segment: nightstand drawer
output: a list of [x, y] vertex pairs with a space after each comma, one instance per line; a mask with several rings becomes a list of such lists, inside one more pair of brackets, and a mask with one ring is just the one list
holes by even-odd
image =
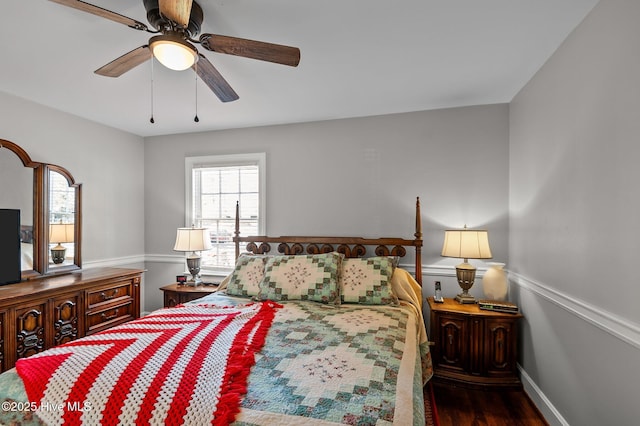
[[164, 307], [171, 307], [197, 299], [216, 292], [218, 288], [219, 284], [217, 283], [205, 286], [201, 285], [196, 287], [174, 283], [160, 288], [164, 294]]
[[91, 291], [87, 293], [88, 307], [89, 310], [97, 309], [106, 305], [115, 304], [132, 299], [134, 293], [132, 280], [128, 280], [117, 283], [113, 283], [103, 288]]
[[87, 315], [87, 335], [127, 322], [135, 318], [134, 315], [132, 299], [126, 303], [102, 310], [98, 310], [91, 312]]

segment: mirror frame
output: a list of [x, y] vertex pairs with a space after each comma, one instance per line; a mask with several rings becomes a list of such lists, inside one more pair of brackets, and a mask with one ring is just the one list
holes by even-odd
[[[23, 281], [44, 276], [63, 273], [81, 269], [81, 238], [82, 234], [81, 191], [82, 184], [76, 183], [72, 175], [63, 167], [52, 164], [33, 161], [26, 151], [16, 144], [8, 140], [0, 139], [0, 149], [6, 148], [11, 151], [20, 159], [24, 167], [33, 168], [33, 270], [21, 270], [21, 277]], [[49, 268], [49, 236], [47, 231], [49, 227], [49, 202], [48, 198], [49, 190], [49, 170], [58, 172], [65, 177], [70, 187], [74, 188], [75, 194], [75, 229], [74, 264], [53, 268]]]

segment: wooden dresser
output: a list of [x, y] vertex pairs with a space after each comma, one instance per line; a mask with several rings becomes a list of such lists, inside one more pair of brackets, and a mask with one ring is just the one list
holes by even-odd
[[29, 356], [69, 341], [103, 330], [139, 317], [140, 313], [140, 286], [143, 270], [118, 268], [98, 268], [8, 285], [0, 286], [0, 371], [5, 371], [13, 367], [17, 359]]

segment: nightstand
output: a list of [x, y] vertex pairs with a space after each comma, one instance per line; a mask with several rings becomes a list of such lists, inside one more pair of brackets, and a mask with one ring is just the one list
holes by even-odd
[[215, 292], [218, 290], [219, 284], [192, 286], [175, 283], [160, 288], [164, 293], [164, 307], [173, 307], [179, 304], [188, 302]]
[[460, 304], [452, 299], [445, 298], [443, 303], [435, 303], [432, 296], [427, 300], [430, 310], [430, 339], [436, 342], [432, 348], [432, 357], [435, 379], [478, 387], [522, 387], [516, 370], [517, 353], [517, 321], [524, 316], [519, 313], [505, 313], [478, 309], [478, 304]]

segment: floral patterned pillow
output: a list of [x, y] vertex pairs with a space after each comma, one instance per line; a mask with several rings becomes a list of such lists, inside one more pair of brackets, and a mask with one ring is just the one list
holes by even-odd
[[248, 254], [241, 254], [238, 258], [236, 262], [235, 268], [227, 285], [226, 293], [230, 295], [247, 297], [259, 295], [259, 285], [264, 276], [266, 256], [260, 256]]
[[307, 300], [321, 302], [327, 304], [339, 304], [340, 300], [338, 288], [338, 280], [343, 255], [336, 252], [322, 254], [306, 255], [272, 256], [267, 260], [264, 277], [260, 285], [260, 291], [257, 300], [273, 300], [277, 301], [296, 300]]
[[340, 289], [342, 302], [349, 303], [357, 303], [375, 305], [380, 305], [384, 304], [397, 305], [399, 302], [392, 290], [390, 282], [395, 268], [398, 262], [397, 257], [373, 257], [369, 258], [355, 258], [343, 259], [340, 284]]

